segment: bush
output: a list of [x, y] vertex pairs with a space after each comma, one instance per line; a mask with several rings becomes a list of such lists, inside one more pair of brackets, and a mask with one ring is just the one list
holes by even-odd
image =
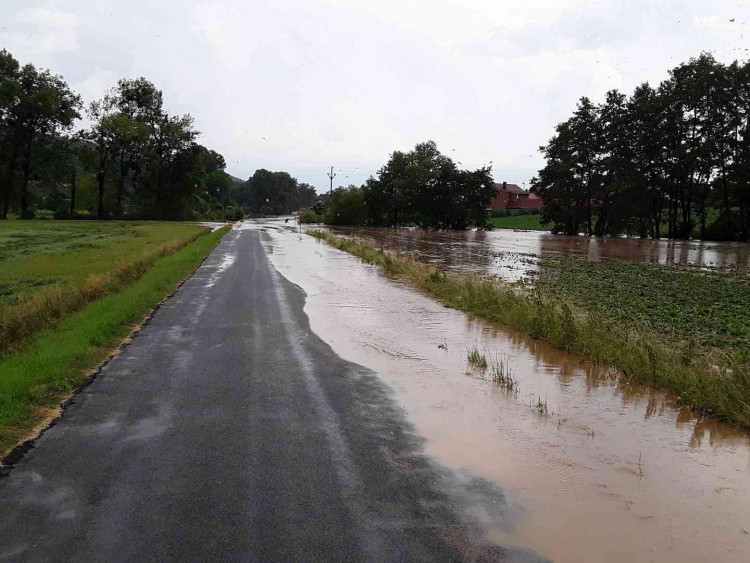
[[53, 214], [53, 218], [57, 220], [61, 220], [70, 218], [69, 210], [68, 209], [64, 207], [59, 207], [61, 208], [56, 209]]
[[741, 238], [738, 228], [741, 223], [741, 218], [732, 210], [729, 217], [725, 213], [721, 213], [715, 221], [707, 226], [706, 230], [703, 237], [704, 240], [740, 240]]
[[237, 207], [234, 207], [225, 209], [225, 219], [228, 221], [240, 221], [244, 219], [244, 213], [241, 208]]
[[301, 210], [300, 219], [300, 223], [323, 223], [323, 216], [317, 213], [313, 209], [308, 208]]
[[367, 212], [362, 188], [351, 186], [347, 188], [338, 188], [331, 193], [326, 202], [326, 210], [324, 216], [324, 222], [327, 224], [338, 225], [359, 225], [364, 224]]

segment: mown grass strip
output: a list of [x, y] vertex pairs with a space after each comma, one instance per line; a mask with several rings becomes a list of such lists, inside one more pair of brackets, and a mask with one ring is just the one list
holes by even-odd
[[750, 428], [750, 369], [737, 356], [715, 350], [704, 353], [660, 339], [658, 335], [635, 331], [630, 327], [604, 318], [595, 311], [591, 312], [576, 308], [556, 297], [546, 296], [538, 290], [524, 292], [512, 285], [496, 279], [465, 273], [444, 273], [433, 267], [410, 258], [385, 251], [353, 238], [339, 237], [327, 232], [308, 229], [307, 234], [325, 241], [332, 246], [355, 255], [367, 263], [379, 266], [389, 275], [403, 280], [435, 297], [445, 305], [512, 328], [572, 353], [583, 354], [606, 365], [620, 369], [626, 377], [675, 392], [685, 404], [699, 411], [711, 414], [742, 427]]
[[38, 334], [22, 352], [0, 360], [0, 460], [20, 441], [27, 437], [49, 417], [62, 400], [91, 377], [91, 369], [107, 358], [112, 351], [158, 303], [196, 270], [229, 229], [225, 228], [205, 234], [181, 250], [158, 259], [137, 281], [118, 293], [93, 302], [77, 313], [62, 320], [57, 327]]

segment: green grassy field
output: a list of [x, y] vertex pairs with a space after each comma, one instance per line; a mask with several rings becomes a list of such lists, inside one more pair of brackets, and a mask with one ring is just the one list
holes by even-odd
[[495, 278], [466, 273], [442, 272], [434, 267], [397, 254], [383, 251], [356, 239], [341, 237], [323, 231], [307, 230], [310, 234], [383, 269], [386, 274], [406, 282], [436, 298], [445, 305], [515, 329], [569, 352], [585, 355], [605, 365], [619, 369], [625, 377], [675, 392], [686, 406], [717, 416], [742, 427], [750, 428], [750, 359], [747, 354], [748, 297], [748, 272], [728, 271], [703, 272], [696, 269], [635, 264], [579, 263], [547, 264], [534, 286], [507, 283]]
[[[75, 267], [69, 263], [76, 260], [72, 239], [88, 238], [93, 247], [83, 247], [85, 252], [99, 252], [108, 247], [121, 260], [141, 256], [143, 268], [139, 268], [137, 279], [102, 296], [63, 318], [54, 326], [28, 337], [22, 350], [0, 359], [0, 460], [20, 440], [34, 434], [36, 428], [55, 415], [60, 401], [89, 378], [91, 369], [104, 359], [157, 304], [197, 268], [226, 232], [227, 228], [211, 233], [195, 226], [175, 224], [146, 224], [112, 225], [91, 223], [76, 231], [79, 235], [71, 237], [65, 249], [68, 260], [57, 261], [70, 276], [67, 280], [75, 288], [75, 283], [90, 279], [90, 272], [103, 272], [103, 264], [90, 264], [88, 274], [85, 262]], [[30, 250], [25, 255], [30, 259], [49, 253], [39, 250], [59, 243], [52, 238], [45, 237], [45, 243], [25, 245], [38, 250], [36, 254]], [[110, 273], [119, 263], [111, 256], [108, 260]], [[33, 232], [33, 227], [23, 227], [29, 235]], [[101, 237], [97, 239], [96, 228], [101, 228]], [[21, 254], [12, 260], [25, 259]], [[54, 228], [43, 225], [41, 229]]]
[[179, 249], [206, 231], [203, 227], [191, 224], [79, 221], [0, 221], [0, 357], [19, 350], [28, 338], [43, 329], [52, 327], [61, 319], [104, 295], [117, 292], [143, 274], [157, 258]]
[[167, 243], [188, 240], [205, 230], [200, 226], [176, 223], [148, 223], [81, 221], [0, 221], [0, 306], [16, 302], [21, 294], [27, 291], [53, 284], [79, 285], [92, 275], [105, 273], [114, 269], [124, 262], [147, 253], [157, 246]]
[[540, 222], [540, 215], [516, 215], [518, 216], [495, 217], [490, 219], [490, 223], [494, 228], [527, 230], [548, 231], [551, 229], [551, 225], [543, 226]]

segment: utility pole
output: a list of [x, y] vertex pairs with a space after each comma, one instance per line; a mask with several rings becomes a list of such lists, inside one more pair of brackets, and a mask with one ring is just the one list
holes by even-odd
[[333, 172], [334, 168], [332, 165], [330, 172], [326, 175], [328, 176], [330, 180], [330, 184], [329, 195], [332, 193], [332, 189], [333, 179], [338, 175]]

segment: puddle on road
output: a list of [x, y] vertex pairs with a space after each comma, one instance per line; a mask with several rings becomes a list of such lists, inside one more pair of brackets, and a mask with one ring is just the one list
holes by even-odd
[[[669, 395], [636, 385], [621, 383], [605, 370], [518, 334], [467, 317], [380, 275], [376, 269], [282, 225], [269, 223], [246, 228], [267, 228], [269, 259], [282, 274], [307, 292], [306, 310], [313, 330], [342, 357], [372, 369], [390, 386], [419, 434], [427, 439], [426, 452], [461, 475], [468, 474], [495, 482], [503, 489], [515, 519], [512, 527], [495, 528], [487, 517], [488, 534], [502, 545], [527, 547], [556, 561], [738, 561], [750, 559], [750, 442], [747, 434], [679, 407]], [[467, 373], [466, 350], [474, 344], [492, 354], [507, 354], [521, 388], [517, 396], [509, 395], [475, 373]], [[541, 416], [528, 405], [540, 396], [548, 402], [549, 416]]]

